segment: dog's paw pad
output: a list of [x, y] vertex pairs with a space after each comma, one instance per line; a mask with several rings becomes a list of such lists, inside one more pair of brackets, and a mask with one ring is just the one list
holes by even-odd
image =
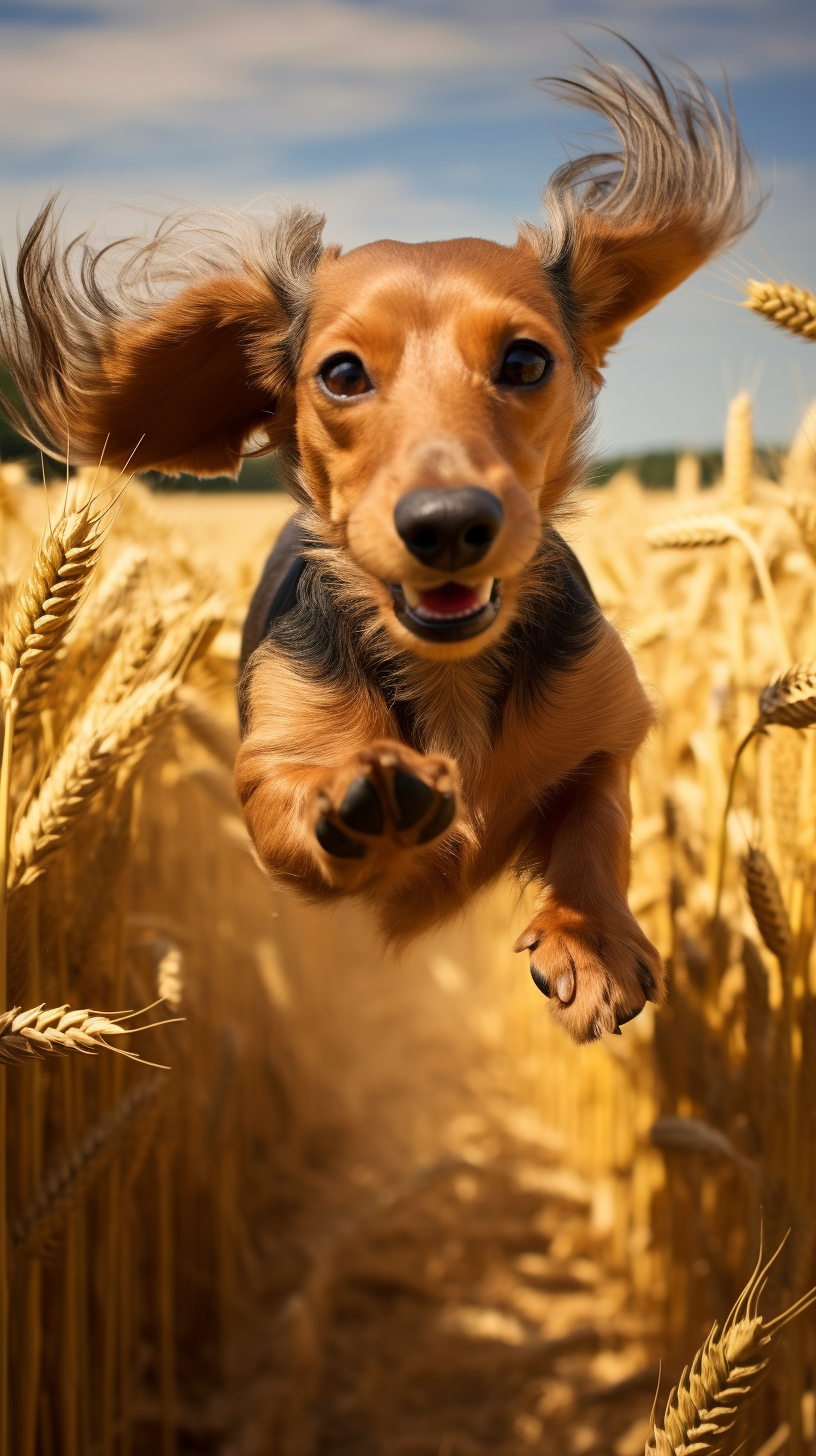
[[374, 836], [382, 835], [384, 827], [384, 816], [380, 797], [374, 785], [368, 778], [360, 777], [353, 781], [346, 792], [338, 810], [339, 818], [352, 830]]
[[550, 998], [552, 995], [552, 989], [549, 980], [542, 970], [531, 960], [530, 967], [530, 971], [533, 981], [537, 988], [545, 997]]
[[366, 851], [364, 844], [352, 839], [323, 815], [319, 815], [315, 825], [315, 836], [318, 842], [325, 852], [334, 857], [344, 859], [359, 859], [364, 857]]
[[429, 812], [434, 800], [434, 790], [426, 783], [414, 775], [398, 769], [393, 775], [392, 788], [400, 828], [412, 828]]
[[454, 794], [448, 793], [442, 795], [435, 811], [420, 833], [418, 843], [425, 845], [445, 832], [451, 824], [456, 814], [456, 798]]

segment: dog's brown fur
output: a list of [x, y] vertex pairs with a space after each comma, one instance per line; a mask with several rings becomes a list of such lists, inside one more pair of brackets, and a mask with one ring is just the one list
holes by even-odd
[[[661, 962], [628, 910], [630, 765], [653, 716], [619, 636], [601, 616], [553, 522], [583, 466], [582, 445], [606, 355], [627, 326], [745, 228], [752, 175], [735, 126], [690, 72], [671, 88], [647, 64], [645, 77], [597, 64], [576, 81], [557, 83], [563, 95], [602, 113], [620, 133], [621, 151], [577, 159], [556, 173], [546, 194], [549, 228], [524, 227], [514, 248], [474, 239], [416, 245], [380, 241], [346, 254], [319, 247], [320, 218], [299, 210], [271, 228], [211, 226], [199, 269], [190, 263], [189, 218], [130, 251], [116, 281], [102, 279], [108, 253], [95, 255], [84, 238], [61, 252], [51, 209], [42, 213], [20, 252], [17, 302], [6, 286], [3, 349], [30, 410], [29, 431], [57, 447], [69, 431], [73, 456], [198, 473], [235, 472], [248, 448], [277, 449], [298, 501], [302, 570], [293, 602], [253, 647], [241, 684], [246, 734], [236, 766], [236, 787], [258, 855], [274, 876], [318, 900], [353, 892], [367, 898], [389, 937], [403, 939], [456, 912], [509, 864], [539, 887], [538, 909], [518, 942], [562, 1025], [579, 1041], [614, 1030], [662, 990]], [[502, 502], [504, 523], [482, 562], [454, 573], [457, 582], [501, 581], [501, 610], [482, 634], [454, 643], [418, 639], [395, 610], [390, 582], [425, 590], [451, 577], [416, 560], [394, 528], [394, 507], [410, 490], [478, 486]], [[555, 363], [542, 389], [508, 392], [495, 383], [504, 350], [520, 337], [544, 345]], [[358, 354], [376, 388], [352, 401], [329, 397], [316, 378], [324, 361], [341, 350]], [[377, 833], [350, 828], [340, 811], [346, 791], [364, 779], [375, 792], [383, 820]], [[395, 795], [400, 773], [426, 787], [420, 821], [407, 825]], [[314, 834], [318, 819], [345, 843], [350, 857], [325, 850]]]

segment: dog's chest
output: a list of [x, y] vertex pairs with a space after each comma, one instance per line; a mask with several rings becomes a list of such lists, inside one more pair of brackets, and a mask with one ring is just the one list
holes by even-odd
[[482, 664], [477, 665], [471, 660], [459, 663], [419, 661], [404, 669], [398, 699], [408, 707], [412, 723], [412, 736], [420, 752], [444, 754], [455, 759], [466, 773], [482, 762], [492, 748], [500, 713], [497, 709], [499, 673]]

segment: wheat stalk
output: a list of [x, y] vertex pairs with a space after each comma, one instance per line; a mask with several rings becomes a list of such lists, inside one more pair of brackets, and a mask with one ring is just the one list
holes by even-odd
[[239, 746], [238, 735], [232, 727], [224, 723], [210, 710], [197, 692], [186, 686], [180, 690], [179, 701], [181, 719], [185, 728], [218, 760], [229, 769], [233, 769]]
[[651, 1441], [646, 1444], [644, 1456], [714, 1456], [723, 1449], [727, 1435], [758, 1390], [773, 1352], [775, 1340], [781, 1329], [816, 1301], [816, 1290], [812, 1290], [773, 1320], [765, 1321], [758, 1311], [758, 1303], [778, 1251], [763, 1269], [760, 1257], [753, 1275], [728, 1317], [722, 1330], [715, 1324], [705, 1342], [669, 1396], [662, 1426], [655, 1424]]
[[[0, 1015], [0, 1063], [11, 1064], [76, 1051], [92, 1056], [104, 1049], [115, 1051], [135, 1061], [143, 1060], [137, 1053], [109, 1045], [106, 1037], [130, 1035], [137, 1031], [153, 1028], [123, 1026], [121, 1022], [141, 1013], [127, 1012], [111, 1016], [88, 1009], [72, 1010], [66, 1005], [50, 1009], [44, 1004], [26, 1011], [16, 1007]], [[163, 1021], [152, 1025], [171, 1024]]]
[[790, 284], [771, 281], [764, 282], [749, 280], [746, 285], [747, 300], [744, 306], [766, 318], [773, 323], [805, 338], [816, 339], [816, 296], [808, 290], [797, 288]]
[[32, 882], [43, 870], [48, 859], [104, 785], [119, 768], [132, 766], [134, 756], [145, 750], [155, 732], [173, 708], [178, 688], [178, 680], [166, 674], [138, 688], [110, 713], [83, 724], [62, 749], [40, 791], [32, 800], [14, 828], [9, 855], [8, 888], [13, 889]]
[[765, 944], [780, 961], [785, 962], [792, 951], [793, 939], [791, 925], [774, 869], [764, 852], [756, 846], [752, 846], [744, 860], [744, 876], [749, 902], [758, 928]]
[[75, 1147], [57, 1159], [45, 1172], [41, 1187], [17, 1219], [12, 1230], [11, 1243], [17, 1254], [30, 1253], [48, 1239], [70, 1209], [99, 1175], [124, 1138], [141, 1121], [141, 1117], [153, 1106], [162, 1088], [162, 1079], [153, 1077], [137, 1083], [109, 1113], [88, 1129]]

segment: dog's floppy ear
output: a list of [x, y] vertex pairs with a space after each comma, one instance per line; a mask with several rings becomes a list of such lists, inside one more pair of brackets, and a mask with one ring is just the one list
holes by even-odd
[[560, 301], [568, 329], [589, 370], [596, 373], [628, 325], [651, 308], [709, 258], [731, 245], [756, 217], [755, 174], [740, 137], [731, 104], [726, 115], [703, 83], [687, 67], [678, 68], [676, 80], [664, 77], [631, 45], [645, 68], [644, 76], [590, 57], [592, 64], [572, 79], [554, 79], [543, 83], [562, 100], [600, 114], [616, 131], [620, 147], [576, 158], [555, 171], [543, 198], [550, 225], [547, 230], [524, 224], [522, 234], [537, 252]]
[[5, 273], [0, 309], [0, 346], [29, 414], [28, 421], [9, 408], [14, 421], [31, 440], [63, 459], [68, 448], [71, 461], [108, 463], [200, 475], [235, 474], [246, 453], [266, 453], [284, 443], [292, 434], [294, 370], [307, 312], [311, 280], [321, 252], [322, 217], [302, 209], [290, 211], [270, 226], [239, 215], [207, 228], [187, 216], [164, 223], [151, 241], [92, 250], [86, 236], [61, 249], [53, 199], [38, 217], [19, 251], [16, 300]]

